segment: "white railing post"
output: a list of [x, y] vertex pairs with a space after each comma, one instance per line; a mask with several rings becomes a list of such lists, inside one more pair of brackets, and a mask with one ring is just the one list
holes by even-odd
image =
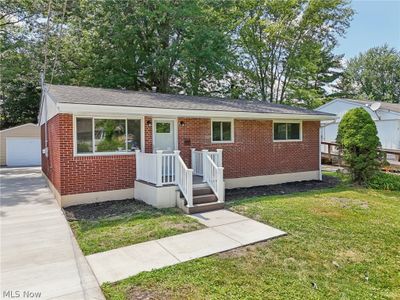
[[206, 182], [207, 180], [206, 175], [207, 177], [207, 164], [206, 159], [208, 154], [208, 150], [202, 150], [202, 154], [203, 170], [203, 182]]
[[196, 158], [195, 155], [196, 155], [195, 152], [196, 149], [195, 148], [191, 148], [191, 169], [196, 170], [197, 168], [196, 164], [197, 164]]
[[179, 162], [180, 150], [174, 150], [174, 152], [175, 158], [174, 156], [175, 162], [175, 184], [178, 184], [181, 176], [180, 171]]
[[224, 203], [224, 189], [223, 172], [224, 168], [222, 167], [218, 167], [217, 180], [217, 191], [218, 202], [222, 203], [223, 201]]
[[136, 180], [141, 180], [142, 174], [141, 175], [142, 170], [141, 167], [141, 163], [140, 150], [135, 150], [136, 169]]
[[193, 176], [193, 169], [188, 169], [187, 172], [187, 187], [186, 185], [187, 193], [187, 207], [193, 207], [193, 188], [192, 184]]
[[217, 165], [218, 167], [222, 167], [222, 153], [223, 149], [217, 149], [218, 157], [218, 161]]
[[162, 167], [163, 169], [162, 162], [162, 155], [163, 151], [161, 150], [157, 150], [156, 153], [156, 186], [162, 186]]

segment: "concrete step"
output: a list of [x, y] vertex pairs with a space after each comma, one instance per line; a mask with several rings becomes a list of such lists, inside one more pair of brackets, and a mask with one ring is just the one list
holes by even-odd
[[204, 187], [194, 187], [193, 190], [193, 196], [198, 196], [202, 195], [213, 194], [213, 193], [212, 189], [208, 186]]
[[224, 208], [224, 203], [212, 202], [213, 203], [209, 203], [197, 204], [190, 208], [186, 207], [185, 212], [189, 214], [200, 213], [205, 212], [222, 209]]
[[193, 204], [199, 204], [215, 202], [218, 200], [216, 196], [212, 193], [211, 194], [207, 194], [196, 196], [193, 197]]

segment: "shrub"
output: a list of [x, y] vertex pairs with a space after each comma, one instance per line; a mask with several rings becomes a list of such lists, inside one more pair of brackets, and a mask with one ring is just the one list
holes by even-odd
[[375, 189], [379, 189], [395, 191], [400, 191], [400, 176], [398, 175], [388, 173], [378, 172], [369, 180], [368, 185], [371, 188]]
[[102, 152], [113, 151], [117, 151], [118, 149], [119, 148], [123, 148], [125, 151], [126, 147], [125, 142], [117, 139], [110, 139], [112, 140], [105, 139], [100, 142], [97, 147], [97, 151]]
[[362, 108], [354, 108], [356, 109], [349, 110], [343, 117], [339, 125], [337, 140], [339, 147], [343, 152], [343, 157], [349, 168], [349, 170], [352, 180], [360, 184], [367, 183], [369, 179], [373, 177], [381, 165], [382, 155], [378, 150], [380, 143], [377, 133], [377, 129], [375, 124], [368, 112]]

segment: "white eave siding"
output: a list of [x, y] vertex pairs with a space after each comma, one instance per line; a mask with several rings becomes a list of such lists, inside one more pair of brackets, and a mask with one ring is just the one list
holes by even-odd
[[58, 105], [54, 102], [50, 96], [46, 92], [43, 99], [43, 103], [41, 104], [41, 108], [39, 118], [39, 125], [42, 125], [60, 112]]

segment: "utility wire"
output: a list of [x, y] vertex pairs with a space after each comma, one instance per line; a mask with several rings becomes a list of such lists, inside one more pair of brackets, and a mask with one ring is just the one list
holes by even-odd
[[[61, 42], [59, 40], [56, 46], [55, 57], [54, 61], [51, 75], [50, 84], [53, 82], [53, 79], [56, 67], [58, 56], [60, 46]], [[64, 27], [63, 25], [65, 17], [67, 5], [68, 0], [65, 0], [63, 8], [62, 18], [59, 30], [58, 39], [60, 39], [62, 35], [63, 27]]]

